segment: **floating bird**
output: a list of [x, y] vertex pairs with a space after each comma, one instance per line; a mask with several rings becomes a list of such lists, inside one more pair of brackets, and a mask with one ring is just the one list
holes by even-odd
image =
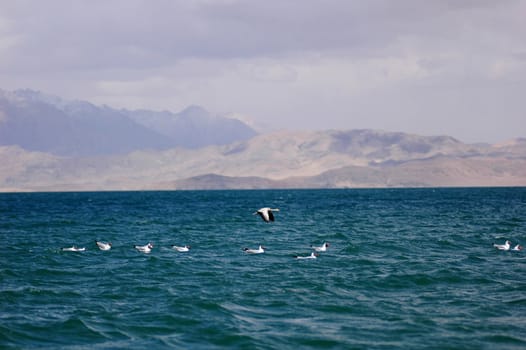
[[321, 246], [310, 246], [317, 252], [325, 252], [329, 246], [330, 244], [328, 242], [324, 242]]
[[494, 243], [493, 245], [496, 249], [501, 250], [507, 251], [511, 248], [510, 247], [511, 242], [508, 240], [504, 243], [506, 244], [496, 244]]
[[317, 253], [313, 252], [308, 256], [294, 256], [294, 258], [299, 259], [315, 259], [320, 255]]
[[179, 252], [187, 252], [189, 251], [191, 247], [189, 245], [181, 246], [172, 245], [172, 249], [177, 250]]
[[74, 246], [70, 247], [64, 247], [60, 249], [63, 251], [80, 252], [87, 250], [83, 247], [81, 248]]
[[110, 242], [106, 242], [97, 241], [95, 242], [99, 249], [105, 251], [110, 250], [112, 246], [112, 243]]
[[523, 250], [523, 247], [519, 244], [516, 245], [516, 246], [511, 249], [514, 251], [519, 251]]
[[278, 208], [274, 208], [264, 207], [266, 208], [262, 208], [253, 213], [253, 215], [259, 214], [258, 215], [266, 222], [275, 221], [274, 214], [273, 216], [273, 211], [276, 212], [280, 211], [279, 210]]
[[247, 253], [252, 254], [259, 254], [264, 253], [266, 248], [260, 245], [258, 249], [252, 249], [246, 248], [242, 249]]
[[154, 247], [152, 243], [148, 243], [147, 245], [142, 246], [134, 245], [134, 247], [137, 251], [145, 253], [150, 253], [153, 247]]

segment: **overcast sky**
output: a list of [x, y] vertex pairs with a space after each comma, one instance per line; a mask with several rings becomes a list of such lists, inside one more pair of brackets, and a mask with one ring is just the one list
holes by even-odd
[[369, 128], [429, 135], [451, 135], [465, 142], [495, 142], [526, 135], [526, 1], [506, 0], [377, 0], [349, 1], [273, 0], [251, 1], [219, 0], [143, 0], [32, 0], [0, 0], [0, 89], [30, 88], [72, 99], [81, 99], [118, 108], [180, 111], [190, 105], [201, 105], [214, 114], [237, 113], [277, 128], [296, 130]]

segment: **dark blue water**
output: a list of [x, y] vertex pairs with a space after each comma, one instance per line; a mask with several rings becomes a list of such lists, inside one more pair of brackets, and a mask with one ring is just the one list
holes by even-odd
[[[526, 349], [526, 252], [498, 251], [491, 246], [508, 240], [526, 245], [526, 188], [475, 188], [463, 189], [302, 190], [62, 193], [0, 194], [0, 235], [2, 242], [0, 261], [0, 348], [81, 348], [288, 349]], [[264, 206], [281, 208], [274, 223], [266, 224], [252, 212]], [[310, 254], [312, 245], [320, 245], [327, 240], [330, 249], [314, 260], [295, 260], [293, 256]], [[150, 242], [155, 246], [151, 254], [137, 253], [132, 245]], [[268, 248], [263, 255], [244, 254], [243, 247], [256, 248], [260, 243]], [[94, 240], [112, 241], [111, 251], [98, 251]], [[85, 252], [62, 252], [59, 247], [76, 245], [87, 248]], [[170, 249], [172, 245], [192, 245], [189, 253], [180, 253]]]

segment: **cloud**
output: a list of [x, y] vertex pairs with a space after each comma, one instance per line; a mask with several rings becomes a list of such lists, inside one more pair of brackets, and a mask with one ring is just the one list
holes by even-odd
[[0, 123], [8, 121], [6, 120], [8, 119], [6, 114], [4, 114], [6, 113], [0, 110]]
[[255, 79], [265, 81], [277, 81], [282, 82], [295, 81], [298, 75], [295, 69], [289, 65], [287, 65], [274, 61], [265, 63], [253, 64], [250, 70], [250, 75]]
[[[116, 0], [46, 0], [0, 1], [0, 73], [4, 89], [29, 87], [71, 98], [79, 98], [119, 107], [179, 110], [191, 104], [202, 105], [216, 113], [238, 112], [287, 128], [383, 127], [429, 134], [443, 132], [467, 140], [483, 140], [526, 135], [525, 124], [516, 122], [526, 106], [516, 92], [526, 86], [525, 51], [526, 25], [522, 15], [526, 12], [526, 0], [485, 1], [462, 0], [426, 2], [415, 0], [390, 1], [386, 0], [357, 1], [335, 0], [250, 1]], [[492, 135], [489, 130], [493, 127], [501, 132]], [[499, 105], [507, 114], [498, 113]], [[490, 107], [488, 100], [497, 101]], [[487, 120], [480, 124], [481, 115]]]

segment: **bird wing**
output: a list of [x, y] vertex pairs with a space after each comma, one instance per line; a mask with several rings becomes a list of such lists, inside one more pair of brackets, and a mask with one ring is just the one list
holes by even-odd
[[263, 210], [260, 210], [257, 212], [262, 219], [266, 222], [268, 222], [269, 221], [269, 217], [268, 212]]

